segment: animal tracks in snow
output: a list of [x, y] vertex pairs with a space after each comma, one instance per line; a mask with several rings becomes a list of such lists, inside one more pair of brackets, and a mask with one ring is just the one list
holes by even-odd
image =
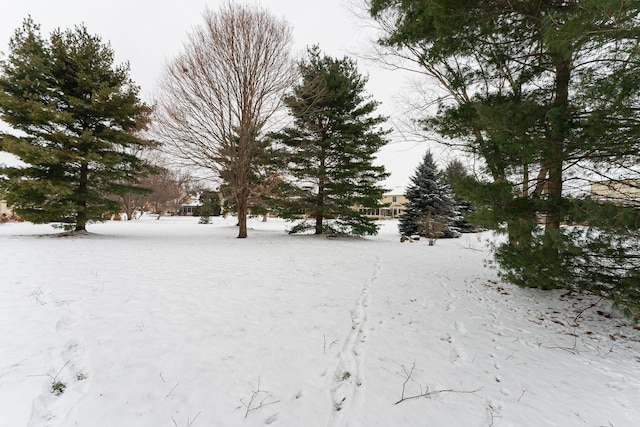
[[351, 312], [351, 327], [338, 357], [338, 363], [333, 376], [330, 390], [332, 401], [332, 413], [328, 425], [332, 427], [347, 426], [364, 402], [364, 358], [368, 317], [368, 309], [371, 289], [379, 279], [381, 271], [380, 260], [377, 256], [372, 277], [364, 283], [361, 293], [357, 299]]

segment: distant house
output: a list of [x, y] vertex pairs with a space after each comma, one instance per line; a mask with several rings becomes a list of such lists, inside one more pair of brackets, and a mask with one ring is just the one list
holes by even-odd
[[190, 200], [185, 203], [181, 205], [180, 206], [178, 211], [177, 214], [181, 216], [193, 216], [194, 214], [199, 208], [202, 204], [197, 200]]
[[0, 200], [0, 223], [2, 223], [18, 219], [12, 212], [8, 207], [6, 201], [2, 200]]
[[611, 202], [617, 204], [631, 206], [640, 206], [640, 179], [631, 179], [629, 180], [614, 180], [595, 182], [591, 184], [590, 196], [592, 200]]
[[7, 204], [4, 200], [0, 200], [0, 215], [7, 214], [5, 215], [10, 216], [12, 213], [10, 209], [8, 208]]
[[358, 210], [366, 216], [370, 218], [381, 219], [392, 219], [400, 217], [406, 209], [405, 205], [409, 202], [408, 201], [404, 194], [390, 194], [392, 193], [383, 195], [381, 203], [389, 206], [377, 209], [359, 207]]

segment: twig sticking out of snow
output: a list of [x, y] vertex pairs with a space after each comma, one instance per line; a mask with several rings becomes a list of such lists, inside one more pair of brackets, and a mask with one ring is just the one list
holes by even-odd
[[67, 361], [60, 369], [56, 374], [57, 375], [53, 376], [49, 375], [52, 379], [55, 382], [60, 374], [64, 369], [70, 362], [70, 360], [67, 360]]
[[246, 419], [249, 413], [249, 412], [257, 410], [263, 407], [277, 403], [281, 402], [278, 400], [267, 402], [268, 399], [272, 398], [272, 392], [268, 391], [260, 390], [260, 377], [258, 377], [258, 382], [257, 387], [255, 391], [253, 391], [248, 403], [245, 403], [242, 398], [240, 400], [242, 404], [246, 408], [245, 417]]
[[[191, 427], [201, 413], [202, 412], [198, 412], [192, 421], [188, 416], [186, 426], [189, 427]], [[175, 419], [172, 416], [172, 420], [175, 426], [178, 427], [178, 425]]]
[[412, 377], [416, 367], [414, 362], [410, 370], [406, 371], [408, 370], [402, 365], [403, 372], [399, 374], [405, 378], [402, 387], [402, 392], [400, 400], [399, 400], [393, 404], [396, 405], [405, 401], [425, 397], [431, 397], [431, 396], [443, 393], [453, 393], [474, 394], [479, 391], [483, 389], [483, 387], [473, 390], [465, 390], [443, 389], [436, 390], [430, 391], [428, 387], [425, 387], [424, 392], [422, 386], [420, 386], [420, 393], [415, 395], [405, 396], [406, 386], [409, 381], [415, 381]]
[[69, 359], [60, 369], [54, 376], [47, 374], [52, 380], [51, 387], [51, 392], [57, 396], [63, 394], [66, 388], [66, 384], [58, 380], [58, 377], [65, 368], [70, 362]]
[[178, 381], [175, 385], [169, 392], [165, 397], [167, 398], [173, 393], [180, 383], [180, 381]]
[[600, 297], [600, 299], [594, 303], [591, 304], [579, 312], [575, 318], [573, 322], [574, 325], [577, 325], [577, 322], [581, 315], [588, 309], [596, 307], [604, 298], [605, 297]]
[[523, 398], [525, 394], [528, 390], [524, 389], [524, 388], [521, 384], [522, 392], [520, 396], [517, 401], [520, 402], [522, 398]]

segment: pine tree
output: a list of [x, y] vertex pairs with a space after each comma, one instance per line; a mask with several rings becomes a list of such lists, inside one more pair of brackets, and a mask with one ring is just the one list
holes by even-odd
[[222, 209], [220, 195], [217, 191], [207, 190], [203, 190], [200, 194], [199, 198], [200, 206], [194, 209], [193, 216], [197, 215], [200, 216], [199, 224], [209, 224], [211, 221], [211, 216], [220, 216]]
[[399, 227], [401, 234], [408, 236], [415, 235], [426, 235], [421, 226], [425, 217], [429, 216], [431, 221], [435, 220], [443, 226], [437, 237], [460, 237], [453, 223], [460, 213], [456, 210], [456, 204], [450, 187], [442, 182], [431, 152], [429, 150], [425, 155], [423, 161], [417, 168], [415, 174], [411, 179], [411, 183], [407, 188], [405, 195], [408, 201], [407, 209], [400, 219]]
[[303, 80], [294, 87], [292, 95], [285, 101], [294, 120], [294, 125], [273, 136], [274, 140], [283, 147], [282, 153], [288, 165], [287, 174], [292, 177], [296, 191], [283, 212], [284, 218], [297, 219], [302, 212], [312, 220], [297, 224], [291, 231], [296, 232], [312, 229], [318, 234], [333, 232], [360, 234], [376, 234], [378, 226], [357, 208], [370, 209], [380, 208], [384, 189], [378, 183], [387, 176], [383, 167], [373, 165], [375, 153], [387, 142], [380, 126], [386, 119], [380, 116], [372, 116], [378, 104], [365, 96], [365, 85], [368, 80], [358, 72], [355, 61], [349, 58], [335, 59], [321, 53], [318, 47], [309, 48], [309, 58], [298, 66]]
[[139, 90], [130, 79], [128, 65], [114, 66], [114, 53], [108, 44], [103, 44], [100, 38], [89, 34], [83, 25], [67, 31], [55, 30], [47, 41], [41, 37], [38, 26], [28, 17], [10, 40], [8, 58], [0, 64], [0, 118], [19, 132], [2, 135], [2, 149], [19, 157], [28, 166], [3, 168], [8, 201], [18, 215], [37, 224], [56, 221], [74, 224], [76, 231], [84, 231], [88, 221], [99, 220], [104, 212], [120, 210], [114, 196], [142, 190], [135, 184], [138, 175], [145, 170], [146, 164], [132, 154], [136, 148], [145, 144], [133, 134], [146, 122], [149, 110], [138, 98]]
[[451, 220], [454, 228], [461, 233], [471, 233], [476, 231], [478, 227], [472, 224], [467, 220], [467, 216], [472, 216], [476, 210], [470, 201], [463, 196], [465, 189], [469, 185], [469, 181], [474, 182], [475, 180], [470, 176], [462, 162], [457, 159], [453, 159], [446, 166], [442, 174], [442, 182], [451, 188], [456, 206], [456, 211], [460, 213]]
[[[470, 197], [479, 205], [485, 224], [508, 234], [508, 240], [495, 250], [503, 277], [522, 286], [592, 290], [607, 296], [640, 319], [640, 301], [638, 247], [640, 236], [640, 210], [573, 197], [593, 180], [638, 180], [638, 153], [640, 149], [640, 85], [640, 25], [640, 3], [623, 0], [473, 2], [458, 0], [435, 0], [427, 2], [371, 0], [370, 11], [388, 32], [379, 42], [405, 59], [409, 57], [447, 93], [446, 97], [428, 100], [439, 107], [436, 115], [424, 119], [425, 130], [435, 132], [479, 158], [485, 167], [483, 181], [477, 181]], [[564, 223], [589, 224], [583, 229], [564, 227]]]

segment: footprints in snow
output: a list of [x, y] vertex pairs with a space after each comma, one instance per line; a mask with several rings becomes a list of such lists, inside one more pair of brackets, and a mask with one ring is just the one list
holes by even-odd
[[338, 363], [335, 370], [330, 388], [333, 407], [332, 415], [329, 421], [329, 426], [341, 426], [349, 424], [350, 414], [356, 411], [362, 406], [364, 397], [364, 358], [368, 317], [368, 308], [370, 297], [370, 290], [378, 280], [381, 272], [380, 259], [376, 258], [373, 276], [364, 284], [360, 295], [355, 302], [351, 315], [351, 327], [338, 357]]
[[[467, 330], [465, 324], [460, 320], [453, 320], [453, 330], [442, 337], [440, 339], [450, 345], [449, 354], [449, 362], [456, 366], [462, 366], [468, 360], [467, 353], [464, 346], [458, 342], [458, 338], [463, 337], [467, 335]], [[455, 317], [456, 306], [452, 301], [446, 301], [445, 304], [445, 312]], [[446, 295], [452, 300], [459, 298], [454, 292], [447, 290]], [[445, 281], [441, 281], [441, 286], [446, 289], [448, 288], [448, 284]]]
[[[439, 339], [449, 346], [449, 362], [458, 368], [463, 366], [467, 363], [474, 363], [476, 358], [476, 350], [472, 349], [470, 354], [467, 350], [468, 346], [464, 345], [465, 338], [469, 333], [465, 324], [461, 319], [460, 313], [456, 313], [456, 306], [453, 302], [457, 300], [464, 301], [465, 295], [459, 291], [456, 293], [450, 288], [446, 282], [441, 282], [445, 299], [444, 304], [444, 316], [448, 321], [450, 326], [447, 333]], [[513, 395], [512, 391], [507, 387], [501, 373], [501, 365], [496, 361], [492, 364], [495, 371], [491, 370], [486, 372], [492, 376], [497, 386], [496, 391], [500, 394], [485, 398], [486, 414], [487, 425], [494, 425], [496, 419], [501, 418], [504, 407], [504, 404], [501, 399], [506, 398]], [[496, 335], [502, 335], [502, 324], [497, 321], [497, 317], [494, 313], [493, 316], [495, 323], [492, 323], [492, 327], [497, 330]], [[467, 288], [465, 292], [469, 294], [476, 292], [472, 289]], [[496, 357], [493, 353], [489, 355], [492, 358]], [[464, 306], [463, 301], [459, 305]]]
[[463, 336], [467, 334], [467, 331], [465, 326], [463, 322], [459, 321], [455, 321], [455, 328], [458, 333]]
[[440, 340], [449, 344], [450, 344], [449, 361], [456, 366], [460, 366], [467, 360], [467, 356], [463, 346], [459, 345], [450, 334], [448, 334], [440, 338]]
[[58, 319], [55, 323], [55, 332], [64, 344], [56, 350], [52, 348], [53, 353], [47, 367], [42, 367], [47, 370], [43, 375], [43, 385], [42, 392], [34, 399], [32, 404], [29, 425], [40, 425], [43, 421], [50, 421], [57, 418], [55, 401], [63, 394], [71, 394], [75, 397], [82, 395], [87, 386], [86, 382], [87, 376], [83, 362], [83, 349], [75, 333], [75, 328], [79, 322], [78, 317], [70, 307], [74, 301], [66, 300], [55, 300], [50, 296], [54, 292], [46, 293], [39, 289], [35, 297], [39, 304], [53, 307], [57, 310]]

